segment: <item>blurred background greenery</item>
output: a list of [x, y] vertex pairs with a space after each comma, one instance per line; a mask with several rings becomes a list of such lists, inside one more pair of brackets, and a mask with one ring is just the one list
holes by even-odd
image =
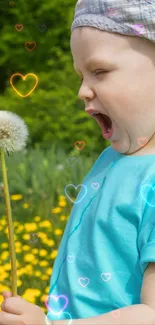
[[[70, 47], [71, 26], [74, 14], [75, 0], [50, 0], [38, 1], [23, 0], [5, 1], [1, 0], [0, 15], [0, 109], [14, 112], [23, 118], [28, 127], [30, 136], [26, 149], [21, 152], [10, 157], [6, 157], [8, 177], [15, 231], [18, 275], [18, 294], [31, 302], [39, 305], [46, 312], [44, 301], [48, 294], [50, 277], [52, 273], [53, 264], [73, 203], [66, 197], [64, 189], [67, 184], [77, 185], [82, 183], [83, 179], [92, 166], [99, 155], [110, 143], [102, 138], [100, 126], [84, 112], [84, 105], [77, 96], [80, 85], [80, 81], [73, 68], [73, 60]], [[8, 245], [8, 238], [2, 176], [0, 172], [0, 229], [1, 233], [0, 240], [0, 301], [2, 301], [1, 293], [6, 289], [10, 290], [11, 283], [10, 260]], [[26, 96], [34, 84], [34, 79], [29, 76], [24, 80], [18, 76], [11, 79], [14, 86], [23, 97], [14, 90], [10, 82], [11, 77], [18, 72], [23, 76], [31, 73], [38, 77], [38, 85], [30, 95]], [[82, 141], [86, 144], [82, 150], [78, 150], [75, 145], [75, 141]], [[74, 164], [70, 162], [68, 158], [74, 158]], [[76, 193], [71, 193], [74, 198]]]

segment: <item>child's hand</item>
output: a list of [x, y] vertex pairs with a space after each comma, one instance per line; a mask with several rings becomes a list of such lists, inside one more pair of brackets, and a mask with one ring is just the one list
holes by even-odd
[[45, 325], [46, 321], [45, 320], [46, 316], [39, 306], [31, 304], [19, 296], [13, 298], [11, 292], [4, 291], [3, 294], [4, 300], [1, 306], [2, 311], [0, 313], [0, 325]]

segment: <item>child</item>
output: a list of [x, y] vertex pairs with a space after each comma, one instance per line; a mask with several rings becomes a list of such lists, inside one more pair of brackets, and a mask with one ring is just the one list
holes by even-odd
[[96, 119], [101, 126], [103, 138], [109, 139], [111, 146], [104, 150], [84, 180], [83, 185], [73, 207], [72, 212], [61, 242], [51, 278], [48, 306], [48, 320], [40, 308], [29, 303], [19, 297], [11, 297], [10, 293], [4, 293], [4, 300], [0, 317], [0, 324], [26, 325], [43, 324], [65, 325], [70, 324], [74, 325], [135, 324], [155, 324], [155, 195], [154, 191], [155, 177], [155, 72], [155, 5], [153, 1], [137, 0], [106, 0], [79, 0], [76, 6], [75, 17], [72, 27], [71, 46], [75, 68], [83, 79], [79, 92], [79, 96], [85, 103], [86, 111]]

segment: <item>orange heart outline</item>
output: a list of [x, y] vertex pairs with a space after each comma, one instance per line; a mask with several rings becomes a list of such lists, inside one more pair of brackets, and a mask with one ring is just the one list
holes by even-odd
[[[28, 51], [33, 51], [36, 47], [36, 42], [27, 42], [26, 41], [25, 46]], [[28, 48], [26, 44], [31, 44], [34, 43], [34, 47], [31, 49]]]
[[[76, 141], [74, 144], [75, 146], [78, 150], [82, 150], [85, 146], [85, 142], [83, 141]], [[79, 144], [83, 143], [83, 145], [80, 149], [77, 145], [77, 142]]]
[[[38, 79], [36, 75], [32, 73], [29, 73], [25, 76], [23, 76], [23, 75], [19, 73], [16, 73], [12, 75], [10, 79], [10, 83], [12, 87], [19, 96], [24, 97], [28, 97], [33, 91], [36, 87], [38, 83]], [[12, 82], [12, 79], [16, 76], [21, 76], [23, 80], [24, 78], [24, 80], [28, 77], [26, 76], [30, 76], [30, 75], [34, 77], [36, 80], [36, 82], [34, 86], [30, 92], [28, 94], [24, 95], [20, 94], [16, 88], [14, 86]]]
[[[24, 26], [21, 24], [16, 24], [15, 26], [16, 30], [20, 32], [21, 31], [23, 30]], [[22, 28], [19, 30], [18, 30], [17, 26], [21, 26]]]

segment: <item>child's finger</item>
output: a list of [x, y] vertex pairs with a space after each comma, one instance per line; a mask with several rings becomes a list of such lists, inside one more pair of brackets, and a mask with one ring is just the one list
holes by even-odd
[[[12, 297], [12, 293], [8, 291], [4, 291], [3, 293], [2, 291], [2, 294], [4, 298], [5, 299], [11, 297]], [[20, 297], [18, 294], [17, 297]]]
[[10, 298], [6, 298], [2, 303], [1, 308], [3, 311], [17, 315], [20, 315], [24, 313], [25, 307], [27, 303], [25, 300], [21, 299], [21, 297], [8, 297]]
[[4, 299], [12, 296], [12, 293], [7, 291], [4, 291], [2, 294], [4, 298]]
[[0, 311], [0, 325], [20, 325], [21, 323], [21, 319], [19, 315], [10, 314], [2, 311], [1, 313]]

